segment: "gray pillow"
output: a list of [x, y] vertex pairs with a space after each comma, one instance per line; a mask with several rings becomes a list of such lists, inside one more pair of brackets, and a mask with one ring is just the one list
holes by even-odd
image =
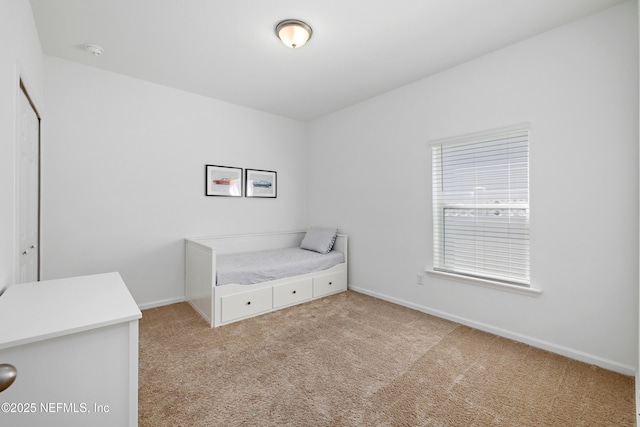
[[335, 242], [337, 234], [337, 228], [311, 227], [313, 228], [308, 229], [301, 243], [300, 248], [317, 252], [322, 254], [326, 254], [331, 251]]

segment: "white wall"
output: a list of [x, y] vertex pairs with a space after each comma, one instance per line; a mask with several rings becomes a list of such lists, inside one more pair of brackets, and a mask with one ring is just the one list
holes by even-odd
[[[636, 408], [640, 408], [640, 335], [638, 338], [638, 356], [636, 368], [635, 379], [635, 388]], [[640, 425], [640, 411], [636, 410], [636, 425]], [[640, 325], [640, 298], [638, 302], [639, 312], [639, 316], [638, 321]], [[638, 8], [638, 21], [640, 24], [640, 8]], [[639, 277], [640, 275], [640, 255], [639, 257], [638, 267], [639, 269]], [[638, 88], [640, 91], [640, 74], [638, 77], [639, 81]], [[639, 39], [639, 46], [640, 44], [640, 31], [638, 35]], [[639, 127], [640, 125], [640, 114], [639, 116]], [[639, 293], [639, 299], [640, 297], [640, 291]], [[639, 132], [640, 134], [640, 127]], [[640, 235], [639, 240], [640, 242]], [[640, 326], [639, 330], [640, 333]], [[639, 95], [640, 98], [640, 92]], [[640, 158], [639, 161], [640, 164]], [[639, 218], [640, 221], [640, 215]]]
[[[633, 0], [312, 122], [310, 126], [309, 223], [338, 224], [350, 237], [350, 286], [366, 292], [632, 375], [637, 362], [638, 331], [638, 36], [636, 4]], [[513, 125], [531, 122], [530, 162], [531, 212], [531, 268], [533, 285], [545, 291], [537, 297], [496, 290], [427, 275], [423, 286], [416, 285], [416, 278], [432, 260], [429, 141]]]
[[30, 95], [41, 115], [44, 117], [42, 69], [42, 52], [29, 1], [25, 0], [3, 0], [0, 16], [0, 290], [16, 280], [16, 269], [17, 245], [15, 232], [16, 196], [15, 141], [17, 136], [16, 129], [16, 118], [18, 107], [19, 83], [21, 77]]
[[[142, 306], [184, 299], [183, 237], [190, 236], [303, 229], [306, 225], [306, 128], [304, 123], [264, 113], [51, 57], [45, 56], [45, 92], [49, 113], [43, 150], [42, 221], [42, 279], [49, 279], [119, 270], [137, 302]], [[271, 170], [278, 172], [278, 197], [274, 199], [257, 199], [204, 196], [204, 164]]]

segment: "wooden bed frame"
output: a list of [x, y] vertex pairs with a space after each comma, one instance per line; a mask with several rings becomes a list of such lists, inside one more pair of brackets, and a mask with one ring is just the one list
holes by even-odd
[[216, 327], [290, 306], [347, 290], [348, 236], [339, 233], [333, 249], [344, 253], [345, 262], [326, 270], [249, 285], [229, 284], [215, 287], [216, 267], [216, 255], [293, 247], [299, 246], [305, 234], [304, 230], [294, 232], [204, 237], [185, 239], [185, 289], [186, 299], [191, 305], [212, 327]]

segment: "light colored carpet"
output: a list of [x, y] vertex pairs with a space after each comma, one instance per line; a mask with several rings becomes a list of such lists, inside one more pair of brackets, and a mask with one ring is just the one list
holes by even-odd
[[570, 426], [635, 426], [634, 380], [628, 377], [348, 290], [340, 294], [211, 330], [186, 302], [144, 311], [140, 324], [139, 422], [141, 426]]

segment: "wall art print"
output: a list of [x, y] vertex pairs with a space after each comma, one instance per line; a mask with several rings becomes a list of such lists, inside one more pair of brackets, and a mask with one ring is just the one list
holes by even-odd
[[246, 169], [245, 174], [245, 197], [266, 198], [277, 198], [277, 172], [273, 171], [250, 169]]
[[205, 196], [212, 196], [242, 197], [243, 180], [242, 168], [213, 165], [205, 165]]

